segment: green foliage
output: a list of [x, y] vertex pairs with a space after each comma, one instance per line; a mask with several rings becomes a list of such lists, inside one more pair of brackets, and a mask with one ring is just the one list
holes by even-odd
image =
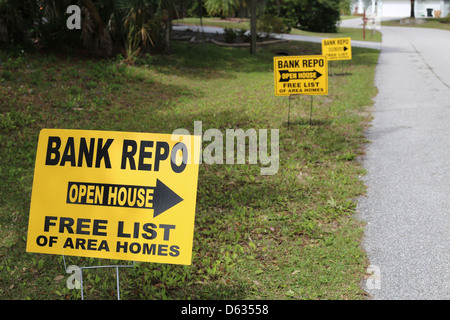
[[230, 43], [234, 43], [236, 41], [237, 35], [234, 29], [230, 28], [224, 28], [224, 36], [225, 42]]
[[304, 30], [316, 32], [337, 32], [336, 25], [340, 18], [340, 12], [341, 2], [347, 0], [290, 0], [280, 1], [270, 0], [267, 5], [266, 12], [283, 18], [284, 21], [289, 28], [295, 27]]
[[352, 14], [351, 9], [351, 4], [355, 1], [351, 0], [341, 0], [340, 3], [340, 13], [344, 15], [350, 15]]
[[[244, 29], [243, 29], [224, 28], [224, 38], [225, 42], [230, 43], [247, 43], [251, 42], [251, 34], [248, 30]], [[262, 38], [261, 33], [257, 33], [257, 39], [261, 39]]]
[[122, 18], [125, 41], [125, 47], [127, 54], [127, 62], [134, 62], [139, 53], [149, 52], [153, 47], [158, 51], [168, 51], [168, 35], [173, 8], [173, 1], [139, 0], [116, 0], [118, 9]]
[[240, 1], [238, 0], [205, 0], [205, 7], [209, 15], [214, 16], [220, 16], [224, 18], [229, 16], [234, 15], [235, 10], [239, 7]]
[[336, 25], [340, 18], [340, 0], [301, 0], [300, 5], [297, 10], [299, 27], [304, 30], [318, 32], [337, 32], [337, 25]]
[[[172, 17], [176, 15], [177, 0], [162, 1], [158, 0], [80, 0], [76, 1], [64, 0], [59, 1], [49, 0], [2, 0], [0, 4], [0, 44], [9, 45], [22, 45], [52, 48], [72, 52], [76, 48], [85, 47], [95, 54], [108, 56], [113, 53], [122, 52], [121, 48], [125, 49], [128, 60], [133, 60], [138, 53], [148, 52], [154, 48], [161, 51], [166, 50], [169, 44], [168, 32]], [[81, 30], [69, 30], [65, 24], [69, 16], [66, 12], [67, 7], [72, 4], [77, 4], [81, 9]]]
[[267, 37], [269, 37], [271, 33], [289, 33], [290, 29], [288, 27], [284, 22], [282, 18], [274, 16], [269, 14], [265, 14], [257, 20], [257, 28], [258, 32], [264, 33]]
[[6, 80], [10, 80], [14, 77], [13, 76], [11, 72], [7, 70], [3, 70], [2, 74], [2, 78]]
[[[2, 0], [0, 4], [0, 44], [29, 47], [34, 46], [62, 50], [70, 54], [79, 48], [84, 47], [94, 54], [106, 56], [126, 52], [126, 62], [134, 63], [138, 55], [153, 51], [170, 52], [170, 31], [172, 18], [181, 15], [188, 11], [197, 15], [203, 14], [202, 2], [191, 0], [186, 1], [178, 0], [79, 0], [75, 1], [65, 0], [58, 1], [50, 0]], [[338, 21], [340, 8], [347, 6], [349, 0], [270, 0], [266, 1], [256, 0], [258, 14], [260, 18], [258, 24], [259, 31], [266, 34], [289, 31], [293, 27], [316, 32], [336, 32], [336, 22]], [[241, 0], [204, 0], [203, 4], [209, 14], [223, 17], [234, 16], [238, 12], [248, 14], [249, 1]], [[66, 26], [66, 21], [69, 16], [65, 11], [70, 4], [75, 4], [81, 7], [82, 23], [81, 30], [69, 30]]]
[[435, 19], [442, 23], [448, 23], [446, 24], [450, 23], [450, 13], [446, 16], [448, 17], [440, 18]]

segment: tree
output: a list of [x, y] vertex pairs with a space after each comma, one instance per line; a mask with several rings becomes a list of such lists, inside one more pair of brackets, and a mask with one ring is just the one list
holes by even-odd
[[251, 36], [250, 51], [251, 54], [256, 54], [257, 29], [257, 21], [258, 11], [263, 12], [265, 8], [266, 0], [244, 0], [242, 4], [250, 8], [250, 32]]
[[249, 0], [250, 4], [251, 17], [250, 26], [251, 37], [250, 52], [252, 54], [256, 54], [256, 46], [257, 34], [257, 30], [256, 26], [257, 24], [256, 5], [256, 0]]
[[411, 0], [410, 3], [411, 1], [411, 7], [410, 16], [411, 18], [415, 18], [415, 0]]

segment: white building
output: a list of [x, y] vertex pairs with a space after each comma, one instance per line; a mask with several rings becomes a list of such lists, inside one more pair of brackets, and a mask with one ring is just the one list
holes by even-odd
[[[352, 11], [357, 13], [362, 14], [365, 8], [367, 14], [376, 14], [380, 17], [409, 17], [411, 10], [411, 0], [354, 0], [353, 4]], [[450, 0], [415, 0], [415, 17], [426, 17], [431, 15], [433, 17], [437, 16], [440, 10], [440, 17], [446, 17], [450, 12]]]

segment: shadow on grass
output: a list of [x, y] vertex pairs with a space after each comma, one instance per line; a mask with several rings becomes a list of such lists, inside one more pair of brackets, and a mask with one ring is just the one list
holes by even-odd
[[291, 119], [289, 122], [285, 122], [283, 125], [286, 127], [301, 126], [316, 126], [329, 125], [333, 122], [330, 120], [325, 120], [317, 119], [311, 118], [313, 119], [305, 118], [299, 118], [299, 119], [292, 121]]
[[225, 78], [234, 78], [233, 72], [242, 72], [246, 73], [259, 72], [266, 72], [273, 68], [273, 57], [275, 54], [265, 50], [261, 53], [255, 55], [251, 55], [248, 48], [230, 48], [220, 47], [209, 43], [195, 44], [174, 43], [171, 56], [155, 56], [153, 64], [157, 68], [159, 72], [166, 74], [189, 77], [208, 80], [208, 79]]
[[332, 76], [350, 76], [354, 74], [352, 73], [347, 72], [343, 72], [341, 73], [333, 73], [329, 74], [330, 78]]

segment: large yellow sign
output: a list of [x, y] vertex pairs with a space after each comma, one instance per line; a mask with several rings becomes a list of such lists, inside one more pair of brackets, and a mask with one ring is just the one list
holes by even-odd
[[328, 69], [327, 58], [324, 56], [319, 56], [294, 56], [274, 57], [274, 69], [275, 91], [275, 96], [306, 95], [324, 95], [328, 94]]
[[352, 59], [351, 38], [336, 38], [332, 39], [322, 39], [322, 55], [327, 56], [329, 61], [336, 60], [348, 60]]
[[28, 229], [27, 248], [28, 252], [176, 264], [191, 264], [198, 172], [198, 157], [200, 153], [200, 136], [76, 130], [45, 129], [40, 132], [36, 159]]

